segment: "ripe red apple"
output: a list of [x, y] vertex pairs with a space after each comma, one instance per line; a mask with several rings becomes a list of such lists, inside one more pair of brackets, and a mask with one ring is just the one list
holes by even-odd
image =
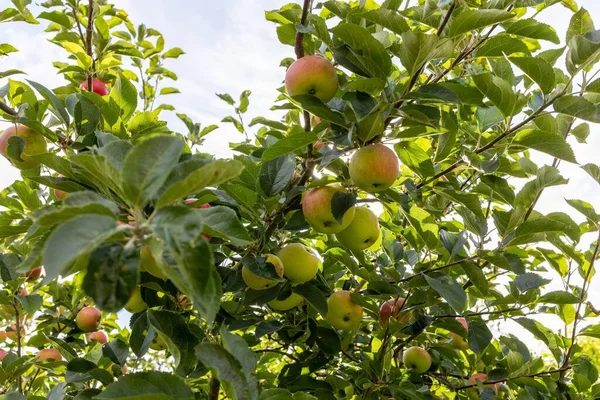
[[[193, 199], [187, 199], [183, 202], [187, 205], [191, 205], [196, 208], [203, 209], [207, 209], [211, 207], [211, 205], [207, 203], [202, 204], [196, 199], [191, 198]], [[208, 240], [209, 240], [213, 237], [211, 235], [204, 233], [200, 234]]]
[[8, 353], [9, 352], [0, 349], [0, 361], [1, 361], [5, 358]]
[[96, 341], [101, 344], [104, 344], [108, 342], [108, 338], [107, 334], [103, 331], [95, 331], [97, 332], [90, 333], [87, 337], [88, 342]]
[[392, 316], [400, 322], [403, 323], [408, 323], [410, 319], [410, 313], [406, 311], [401, 311], [403, 308], [406, 299], [401, 297], [396, 300], [394, 299], [390, 299], [385, 302], [380, 306], [379, 321], [382, 326], [386, 326]]
[[403, 356], [403, 362], [407, 368], [411, 369], [418, 373], [423, 373], [427, 371], [431, 367], [432, 361], [431, 356], [426, 350], [422, 348], [417, 346], [413, 346], [405, 350]]
[[355, 208], [353, 207], [347, 210], [343, 216], [341, 224], [334, 216], [332, 210], [332, 201], [335, 194], [339, 192], [345, 194], [345, 189], [340, 186], [322, 186], [308, 191], [305, 195], [302, 202], [302, 208], [305, 219], [315, 231], [323, 233], [332, 234], [340, 232], [348, 227], [354, 218], [355, 212]]
[[317, 141], [314, 145], [314, 149], [318, 150], [322, 149], [325, 145], [326, 144], [322, 141], [321, 140]]
[[29, 294], [29, 292], [24, 288], [20, 288], [18, 292], [18, 295], [23, 296], [28, 296]]
[[291, 96], [304, 95], [313, 95], [325, 103], [331, 100], [336, 94], [338, 87], [338, 79], [336, 71], [330, 61], [320, 56], [306, 56], [297, 60], [288, 68], [285, 79], [286, 92]]
[[55, 349], [51, 348], [49, 349], [44, 349], [38, 352], [36, 359], [38, 361], [44, 361], [48, 360], [61, 361], [63, 360], [62, 355]]
[[399, 172], [399, 163], [398, 158], [395, 152], [383, 144], [374, 144], [362, 148], [356, 151], [352, 157], [349, 166], [349, 174], [354, 184], [361, 189], [370, 193], [379, 192], [388, 189], [395, 181]]
[[[6, 158], [18, 169], [30, 169], [39, 166], [39, 162], [29, 157], [37, 154], [46, 153], [47, 149], [47, 144], [44, 136], [32, 129], [23, 125], [13, 125], [3, 131], [0, 137], [0, 154]], [[25, 145], [20, 157], [22, 161], [11, 159], [8, 155], [9, 139], [16, 136], [21, 138], [25, 141]]]
[[27, 281], [31, 281], [36, 280], [41, 276], [43, 271], [43, 267], [39, 266], [27, 272], [21, 274], [22, 277], [27, 277]]
[[[455, 348], [461, 350], [468, 350], [469, 348], [468, 342], [460, 335], [450, 331], [449, 336], [451, 339], [451, 345]], [[468, 332], [468, 324], [464, 317], [456, 317], [456, 321], [459, 322]]]
[[[109, 91], [107, 86], [104, 82], [97, 78], [93, 78], [92, 81], [92, 91], [97, 94], [101, 96], [105, 96], [109, 94]], [[80, 88], [85, 91], [88, 91], [88, 82], [89, 81], [85, 80], [81, 83]]]
[[77, 313], [76, 320], [76, 324], [79, 329], [84, 332], [91, 332], [96, 331], [100, 324], [101, 320], [101, 314], [99, 310], [94, 307], [90, 306], [86, 306]]
[[[476, 382], [485, 382], [488, 378], [487, 374], [483, 373], [475, 373], [469, 378], [468, 383], [470, 385], [474, 385], [478, 383]], [[484, 385], [484, 387], [488, 387], [493, 389], [494, 393], [497, 395], [499, 390], [500, 384], [496, 383], [492, 385]], [[469, 392], [469, 396], [472, 398], [478, 398], [478, 393], [475, 392], [475, 389], [471, 389]]]

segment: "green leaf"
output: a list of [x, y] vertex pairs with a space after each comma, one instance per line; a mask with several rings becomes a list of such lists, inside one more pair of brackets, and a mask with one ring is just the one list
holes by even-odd
[[261, 160], [263, 163], [291, 153], [304, 148], [308, 145], [317, 141], [318, 139], [316, 134], [309, 132], [305, 132], [301, 133], [296, 133], [281, 139], [266, 149], [262, 155]]
[[515, 93], [509, 83], [502, 79], [489, 73], [473, 75], [472, 77], [476, 85], [483, 95], [487, 97], [502, 113], [505, 117], [509, 117], [517, 113], [517, 100]]
[[506, 56], [518, 53], [521, 53], [526, 55], [530, 55], [530, 51], [526, 44], [521, 40], [510, 36], [506, 34], [500, 34], [491, 37], [480, 47], [476, 50], [475, 57], [500, 57], [504, 58]]
[[431, 35], [420, 32], [407, 31], [402, 36], [402, 43], [399, 50], [399, 56], [402, 64], [406, 69], [408, 74], [411, 75], [415, 74], [423, 65], [435, 56], [435, 49], [438, 44], [439, 40], [436, 35]]
[[468, 341], [469, 347], [473, 352], [478, 353], [483, 353], [488, 345], [492, 342], [493, 336], [491, 332], [484, 321], [476, 319], [477, 320], [469, 320], [468, 325]]
[[297, 392], [293, 394], [287, 389], [277, 388], [272, 389], [268, 389], [262, 392], [258, 398], [258, 400], [317, 400], [317, 398], [313, 396], [306, 393], [301, 392]]
[[68, 113], [65, 107], [62, 103], [56, 96], [53, 92], [37, 82], [26, 80], [32, 86], [51, 104], [56, 116], [67, 126], [68, 126], [70, 122], [70, 118]]
[[111, 195], [111, 191], [119, 195], [122, 194], [119, 171], [103, 157], [94, 155], [87, 153], [79, 153], [81, 154], [70, 155], [69, 159], [78, 169], [78, 178], [84, 178], [89, 182], [91, 186], [97, 187], [107, 195]]
[[123, 122], [127, 122], [137, 108], [137, 90], [135, 86], [120, 73], [110, 93], [110, 100], [115, 102], [119, 109], [120, 109], [119, 114]]
[[569, 43], [573, 37], [579, 35], [583, 35], [586, 33], [595, 29], [594, 22], [591, 16], [587, 10], [582, 7], [576, 12], [572, 15], [566, 34], [566, 43]]
[[136, 113], [126, 126], [133, 139], [136, 139], [149, 134], [163, 131], [163, 129], [168, 124], [164, 121], [159, 120], [159, 115], [162, 110], [158, 109], [153, 111], [141, 112]]
[[587, 68], [596, 63], [600, 57], [600, 31], [591, 31], [583, 35], [578, 35], [573, 37], [568, 43], [569, 49], [566, 58], [567, 71], [572, 75], [574, 75], [582, 69]]
[[522, 293], [526, 292], [532, 289], [536, 289], [544, 284], [544, 279], [540, 276], [534, 273], [527, 273], [523, 274], [518, 274], [514, 280], [514, 283], [517, 289]]
[[564, 179], [559, 173], [557, 169], [550, 166], [544, 166], [538, 170], [537, 177], [524, 185], [515, 198], [515, 204], [521, 206], [526, 209], [531, 205], [541, 191], [548, 187], [566, 184], [569, 180]]
[[594, 164], [590, 163], [583, 165], [581, 168], [588, 173], [588, 175], [592, 177], [596, 182], [600, 184], [600, 167]]
[[514, 205], [515, 196], [514, 192], [509, 185], [508, 181], [503, 178], [493, 175], [485, 175], [480, 178], [481, 182], [493, 191], [495, 195], [499, 197], [509, 205]]
[[562, 361], [561, 357], [562, 353], [558, 345], [557, 339], [554, 334], [550, 329], [546, 327], [540, 322], [526, 318], [518, 318], [514, 320], [530, 332], [538, 339], [544, 342], [552, 353], [554, 357], [558, 362]]
[[338, 125], [342, 127], [348, 127], [348, 126], [344, 117], [341, 113], [334, 111], [329, 108], [322, 102], [314, 96], [310, 95], [299, 95], [291, 97], [294, 101], [300, 104], [301, 108], [316, 116], [321, 118], [334, 124]]
[[402, 16], [392, 10], [387, 9], [383, 8], [378, 8], [380, 9], [372, 10], [362, 15], [366, 20], [377, 24], [399, 35], [401, 35], [410, 29], [410, 27]]
[[423, 179], [433, 176], [435, 175], [433, 164], [428, 154], [419, 146], [415, 143], [410, 141], [403, 141], [393, 146], [403, 164], [418, 174]]
[[242, 367], [242, 371], [247, 375], [253, 373], [256, 367], [257, 362], [255, 354], [249, 347], [246, 341], [240, 336], [230, 333], [222, 324], [220, 332], [224, 347], [236, 358]]
[[595, 223], [600, 221], [600, 217], [595, 211], [594, 207], [589, 203], [582, 200], [575, 199], [569, 200], [567, 199], [566, 201], [570, 206], [574, 208], [582, 214], [591, 221]]
[[552, 291], [541, 296], [537, 301], [541, 303], [560, 304], [576, 304], [580, 302], [580, 298], [571, 293], [564, 291]]
[[190, 171], [180, 180], [168, 186], [156, 202], [156, 207], [163, 207], [173, 203], [210, 186], [215, 186], [233, 179], [239, 176], [244, 169], [244, 165], [238, 160], [218, 160]]
[[560, 40], [554, 28], [533, 18], [526, 18], [528, 19], [523, 19], [510, 24], [504, 29], [507, 33], [529, 38], [549, 41], [556, 44], [560, 44]]
[[477, 216], [481, 220], [485, 219], [483, 212], [481, 208], [481, 201], [478, 195], [475, 194], [456, 191], [449, 189], [443, 190], [435, 190], [435, 192], [448, 200], [458, 203], [463, 205]]
[[262, 164], [261, 164], [258, 182], [258, 184], [263, 193], [268, 197], [274, 196], [280, 193], [288, 184], [292, 178], [295, 167], [295, 156], [288, 154], [288, 155], [277, 158]]
[[517, 133], [514, 139], [513, 143], [540, 151], [560, 159], [577, 164], [574, 153], [571, 147], [561, 135], [553, 134], [540, 130], [526, 129]]
[[165, 52], [162, 56], [164, 58], [177, 58], [185, 53], [181, 48], [175, 47]]
[[217, 93], [216, 96], [220, 98], [220, 99], [224, 101], [228, 104], [232, 106], [235, 104], [235, 100], [230, 95], [226, 93], [220, 94]]
[[444, 298], [456, 313], [461, 314], [464, 312], [467, 303], [467, 296], [461, 285], [456, 282], [453, 278], [447, 275], [440, 274], [430, 275], [425, 274], [424, 277], [428, 284], [443, 298]]
[[555, 111], [564, 114], [592, 122], [600, 123], [600, 106], [591, 102], [584, 97], [568, 95], [567, 96], [563, 96], [557, 99], [553, 104]]
[[104, 391], [94, 397], [95, 399], [128, 400], [144, 399], [167, 400], [195, 400], [194, 394], [183, 379], [164, 372], [150, 371], [148, 372], [130, 373], [120, 377], [118, 381], [107, 386]]
[[470, 31], [479, 29], [505, 21], [514, 18], [513, 14], [507, 11], [491, 9], [481, 9], [477, 10], [473, 9], [461, 10], [451, 21], [447, 30], [449, 37], [457, 36]]
[[32, 294], [24, 296], [18, 295], [14, 297], [19, 301], [19, 302], [27, 314], [31, 314], [32, 315], [40, 309], [42, 305], [43, 300], [41, 295], [37, 294]]
[[170, 136], [162, 135], [160, 136], [155, 136], [143, 141], [137, 145], [130, 151], [126, 157], [121, 170], [121, 178], [123, 182], [123, 189], [125, 194], [131, 203], [141, 208], [149, 203], [165, 182], [171, 171], [177, 162], [184, 146], [183, 140], [175, 136]]
[[59, 225], [49, 236], [44, 246], [43, 253], [43, 263], [46, 273], [43, 283], [48, 283], [56, 278], [73, 262], [79, 257], [97, 248], [103, 242], [115, 233], [117, 226], [115, 218], [102, 215], [82, 215], [71, 219]]
[[235, 246], [245, 246], [251, 244], [252, 240], [243, 224], [239, 220], [234, 210], [223, 206], [218, 206], [209, 208], [196, 210], [201, 214], [205, 228], [205, 232], [232, 242]]
[[367, 71], [371, 77], [387, 78], [391, 70], [392, 66], [391, 58], [382, 43], [375, 39], [371, 33], [366, 29], [356, 24], [341, 23], [330, 30], [335, 36], [335, 37], [348, 45], [355, 59], [359, 61], [363, 70]]
[[187, 376], [195, 370], [198, 363], [197, 357], [195, 356], [194, 351], [199, 342], [198, 338], [193, 334], [182, 314], [170, 311], [156, 310], [148, 310], [148, 321], [157, 332], [162, 339], [166, 342], [170, 352], [174, 358], [177, 373], [182, 376]]
[[350, 209], [355, 206], [356, 202], [356, 193], [348, 193], [337, 191], [333, 196], [331, 200], [331, 208], [332, 214], [337, 221], [341, 224], [343, 220], [345, 213]]
[[520, 237], [537, 233], [554, 232], [562, 232], [566, 234], [574, 240], [578, 240], [580, 236], [579, 226], [565, 213], [555, 212], [542, 217], [534, 218], [524, 222], [518, 226], [515, 232], [515, 239]]
[[324, 317], [327, 315], [328, 307], [327, 300], [325, 296], [317, 286], [310, 282], [302, 284], [293, 287], [293, 292], [297, 293], [306, 299], [309, 304], [313, 307]]
[[556, 85], [554, 70], [551, 65], [542, 59], [531, 57], [510, 57], [509, 60], [520, 69], [532, 80], [537, 83], [544, 94], [550, 94]]
[[219, 345], [215, 343], [202, 343], [196, 347], [196, 356], [207, 366], [208, 366], [218, 379], [226, 385], [225, 389], [229, 397], [233, 400], [251, 400], [256, 399], [258, 395], [256, 386], [253, 384], [253, 380], [249, 379], [247, 375], [243, 373], [241, 365], [232, 355]]

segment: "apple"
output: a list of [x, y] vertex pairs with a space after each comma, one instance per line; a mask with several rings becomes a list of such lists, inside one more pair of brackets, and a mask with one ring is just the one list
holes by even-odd
[[290, 296], [283, 300], [279, 300], [275, 299], [267, 303], [273, 309], [279, 311], [287, 311], [296, 307], [300, 305], [304, 302], [304, 298], [300, 295], [292, 292]]
[[[31, 158], [30, 156], [46, 153], [47, 149], [47, 144], [44, 136], [32, 129], [23, 125], [13, 125], [4, 130], [0, 136], [0, 154], [6, 158], [18, 169], [31, 169], [39, 166], [39, 162]], [[8, 155], [9, 139], [15, 136], [22, 138], [25, 143], [24, 148], [20, 156], [22, 161], [11, 159]]]
[[76, 324], [79, 329], [84, 332], [92, 332], [97, 330], [100, 324], [101, 320], [101, 315], [100, 311], [96, 308], [92, 306], [86, 306], [79, 311], [76, 317]]
[[284, 276], [294, 285], [305, 283], [313, 279], [316, 275], [321, 265], [320, 259], [316, 256], [314, 252], [309, 249], [305, 246], [299, 243], [292, 243], [283, 247], [279, 252], [278, 256], [283, 265]]
[[[475, 373], [469, 378], [468, 383], [470, 385], [475, 385], [479, 382], [485, 382], [488, 378], [487, 374], [483, 373]], [[468, 396], [472, 399], [479, 399], [479, 394], [476, 388], [469, 388], [468, 391]], [[488, 387], [492, 389], [497, 396], [499, 390], [500, 384], [496, 383], [492, 385], [484, 385], [484, 387]]]
[[62, 355], [55, 349], [51, 348], [50, 349], [46, 349], [39, 351], [36, 357], [37, 362], [38, 361], [48, 361], [46, 360], [62, 361], [63, 359]]
[[166, 349], [167, 345], [165, 341], [157, 334], [155, 338], [153, 340], [150, 345], [150, 348], [157, 351], [161, 351]]
[[27, 278], [27, 281], [31, 281], [36, 280], [41, 276], [43, 271], [43, 267], [39, 266], [27, 272], [22, 273], [21, 276]]
[[[450, 331], [449, 336], [451, 339], [451, 345], [455, 348], [461, 350], [467, 350], [469, 349], [469, 345], [467, 341], [460, 335]], [[456, 321], [459, 322], [468, 332], [468, 324], [464, 317], [456, 317]]]
[[[109, 94], [109, 91], [107, 86], [104, 82], [97, 78], [93, 78], [92, 81], [92, 91], [97, 94], [101, 96], [105, 96]], [[80, 84], [80, 88], [85, 91], [88, 91], [88, 82], [89, 81], [85, 80]]]
[[[193, 199], [187, 199], [183, 202], [187, 205], [192, 205], [192, 207], [202, 209], [206, 209], [211, 207], [211, 205], [207, 203], [201, 204], [197, 199], [191, 198]], [[211, 235], [204, 233], [200, 234], [208, 240], [209, 240], [213, 237]]]
[[335, 97], [338, 87], [338, 79], [336, 71], [332, 64], [326, 59], [320, 56], [305, 56], [295, 61], [288, 69], [285, 78], [285, 82], [286, 90], [289, 96], [306, 95], [311, 95], [316, 97], [323, 102], [326, 103]]
[[340, 232], [348, 227], [354, 218], [355, 212], [355, 207], [349, 209], [344, 213], [341, 224], [334, 216], [332, 210], [332, 201], [336, 193], [345, 193], [345, 189], [340, 186], [323, 186], [311, 190], [306, 193], [302, 202], [302, 209], [305, 219], [315, 231], [323, 233], [332, 234]]
[[0, 349], [0, 361], [2, 361], [6, 356], [7, 354], [8, 356], [8, 352]]
[[178, 296], [178, 300], [177, 304], [180, 308], [184, 309], [188, 309], [192, 308], [192, 303], [186, 295], [181, 294]]
[[108, 338], [107, 334], [103, 331], [95, 331], [97, 332], [90, 333], [87, 337], [88, 343], [95, 341], [101, 344], [104, 344], [108, 342]]
[[356, 186], [365, 191], [371, 193], [380, 192], [389, 188], [395, 181], [399, 172], [399, 162], [395, 152], [383, 144], [374, 144], [362, 148], [356, 151], [350, 160], [349, 169], [350, 178]]
[[389, 322], [389, 320], [392, 316], [400, 322], [405, 324], [409, 322], [410, 318], [410, 313], [406, 311], [400, 311], [404, 308], [405, 298], [401, 297], [397, 299], [390, 299], [383, 303], [380, 307], [379, 317], [379, 321], [382, 326], [386, 326]]
[[131, 295], [128, 301], [125, 305], [124, 308], [128, 311], [135, 314], [146, 310], [148, 306], [143, 299], [141, 295], [141, 291], [139, 287], [132, 291]]
[[431, 367], [432, 361], [430, 354], [426, 350], [422, 348], [417, 346], [413, 346], [405, 350], [403, 356], [403, 362], [406, 367], [418, 373], [423, 373], [427, 371]]
[[335, 235], [337, 240], [345, 247], [354, 252], [359, 252], [370, 247], [378, 240], [380, 233], [378, 218], [372, 211], [365, 207], [354, 207], [355, 211], [355, 215], [351, 223], [343, 230]]
[[146, 245], [141, 248], [140, 253], [140, 271], [144, 271], [158, 278], [163, 279], [167, 279], [167, 276], [164, 272], [162, 268], [153, 256], [151, 246]]
[[328, 311], [325, 319], [335, 328], [338, 329], [347, 330], [357, 328], [360, 324], [363, 313], [363, 308], [359, 305], [353, 302], [350, 296], [350, 291], [344, 290], [333, 293], [328, 300]]
[[[56, 189], [53, 189], [54, 196], [59, 200], [63, 200], [67, 195], [68, 193], [55, 188]], [[62, 175], [58, 175], [59, 178], [61, 178], [64, 176]]]
[[18, 295], [23, 296], [28, 296], [29, 294], [29, 292], [24, 288], [20, 288], [18, 292]]
[[[247, 286], [253, 289], [258, 290], [262, 290], [270, 288], [277, 285], [278, 281], [276, 280], [265, 278], [257, 275], [244, 266], [242, 269], [242, 275], [243, 279]], [[281, 260], [275, 255], [269, 254], [266, 259], [266, 262], [274, 265], [276, 273], [279, 277], [283, 277], [284, 273], [284, 266]]]
[[318, 150], [322, 149], [325, 145], [326, 144], [322, 141], [321, 140], [317, 141], [314, 145], [314, 149]]
[[[6, 339], [10, 339], [11, 341], [16, 342], [17, 340], [17, 334], [16, 330], [17, 330], [16, 324], [13, 324], [8, 328], [4, 331], [0, 331], [0, 342], [2, 342], [6, 340]], [[26, 335], [26, 331], [24, 327], [21, 324], [21, 328], [20, 337], [22, 338]]]

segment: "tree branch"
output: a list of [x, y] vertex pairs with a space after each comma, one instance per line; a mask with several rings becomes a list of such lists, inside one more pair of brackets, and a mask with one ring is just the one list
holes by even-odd
[[[502, 383], [507, 381], [511, 379], [524, 378], [533, 378], [537, 377], [551, 374], [561, 372], [561, 373], [571, 368], [570, 366], [565, 366], [567, 367], [562, 367], [557, 369], [545, 371], [540, 372], [536, 373], [501, 379], [491, 380], [486, 380], [485, 382], [481, 382], [482, 385], [490, 385], [498, 383]], [[452, 388], [456, 391], [468, 389], [473, 387], [477, 387], [479, 385], [477, 383], [473, 384], [470, 384]]]
[[93, 49], [92, 45], [93, 41], [93, 22], [94, 0], [89, 0], [88, 11], [88, 22], [86, 32], [86, 53], [91, 57], [92, 61], [92, 67], [91, 71], [88, 71], [88, 76], [87, 80], [88, 86], [88, 91], [93, 91], [93, 82], [92, 77], [95, 70], [95, 60], [93, 54]]
[[0, 101], [0, 110], [1, 110], [6, 113], [13, 116], [17, 116], [18, 114], [18, 112], [6, 104], [4, 102]]
[[218, 400], [220, 389], [220, 382], [217, 378], [213, 377], [212, 376], [209, 383], [209, 387], [208, 400]]
[[275, 353], [283, 355], [297, 362], [300, 362], [300, 360], [296, 357], [283, 351], [276, 349], [260, 349], [258, 350], [254, 350], [255, 353]]

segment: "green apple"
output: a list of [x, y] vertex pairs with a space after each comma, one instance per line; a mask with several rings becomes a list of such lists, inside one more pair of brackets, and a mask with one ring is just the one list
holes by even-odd
[[[23, 169], [30, 169], [39, 166], [40, 163], [30, 157], [31, 156], [47, 152], [47, 144], [44, 136], [32, 129], [23, 125], [13, 125], [3, 131], [0, 137], [0, 154], [9, 160], [16, 168]], [[10, 158], [8, 154], [9, 140], [13, 136], [21, 137], [24, 141], [25, 145], [20, 157], [22, 161], [20, 161]]]
[[369, 193], [380, 192], [389, 188], [395, 181], [399, 172], [399, 162], [395, 152], [383, 144], [374, 144], [362, 148], [356, 151], [350, 160], [349, 169], [350, 178], [357, 187]]
[[365, 207], [355, 207], [355, 215], [352, 221], [348, 227], [335, 235], [340, 244], [345, 247], [354, 252], [359, 252], [371, 247], [375, 243], [376, 243], [380, 235], [380, 229], [378, 219], [376, 215], [372, 211]]
[[97, 330], [100, 324], [101, 320], [101, 315], [100, 311], [96, 308], [91, 306], [86, 306], [79, 311], [76, 317], [76, 324], [79, 329], [84, 332], [92, 332]]
[[297, 60], [288, 68], [285, 79], [286, 92], [291, 96], [304, 95], [311, 95], [316, 97], [325, 103], [331, 100], [336, 94], [338, 87], [338, 79], [336, 71], [331, 62], [320, 56], [306, 56]]
[[335, 328], [345, 330], [353, 329], [359, 326], [360, 324], [363, 313], [363, 308], [359, 305], [353, 302], [350, 295], [350, 291], [344, 290], [333, 293], [328, 300], [328, 311], [325, 319]]
[[413, 346], [405, 350], [403, 356], [403, 362], [406, 367], [418, 373], [423, 373], [427, 371], [431, 367], [432, 361], [430, 354], [426, 350], [422, 348], [417, 346]]
[[292, 243], [283, 247], [280, 251], [278, 255], [283, 265], [283, 271], [286, 278], [294, 285], [307, 282], [313, 279], [316, 275], [320, 267], [321, 263], [320, 259], [309, 249], [305, 246], [299, 243]]
[[155, 338], [153, 340], [150, 345], [150, 348], [157, 351], [161, 351], [167, 349], [167, 345], [165, 341], [161, 337], [158, 333]]
[[167, 276], [160, 265], [155, 258], [152, 253], [152, 249], [150, 245], [146, 245], [141, 248], [140, 253], [140, 271], [144, 271], [158, 278], [163, 279], [167, 279]]
[[125, 305], [124, 308], [128, 311], [135, 314], [143, 311], [147, 309], [148, 305], [144, 301], [141, 295], [141, 290], [137, 287], [132, 293], [129, 299]]
[[306, 193], [302, 202], [302, 208], [305, 219], [315, 231], [328, 234], [334, 234], [340, 232], [348, 227], [354, 218], [355, 212], [354, 206], [344, 213], [341, 223], [334, 217], [332, 209], [332, 201], [336, 193], [345, 193], [345, 189], [340, 186], [323, 186], [311, 190]]
[[[270, 288], [276, 286], [278, 282], [277, 280], [270, 279], [262, 277], [254, 273], [245, 266], [242, 269], [242, 275], [243, 279], [247, 286], [253, 289], [258, 290], [262, 290]], [[281, 260], [276, 256], [271, 254], [267, 256], [266, 261], [267, 263], [271, 263], [275, 268], [276, 273], [279, 277], [283, 277], [284, 273], [284, 266]]]
[[300, 295], [296, 293], [292, 293], [290, 296], [283, 300], [279, 300], [275, 299], [267, 303], [273, 309], [279, 311], [287, 311], [296, 307], [300, 305], [304, 302], [304, 298]]

